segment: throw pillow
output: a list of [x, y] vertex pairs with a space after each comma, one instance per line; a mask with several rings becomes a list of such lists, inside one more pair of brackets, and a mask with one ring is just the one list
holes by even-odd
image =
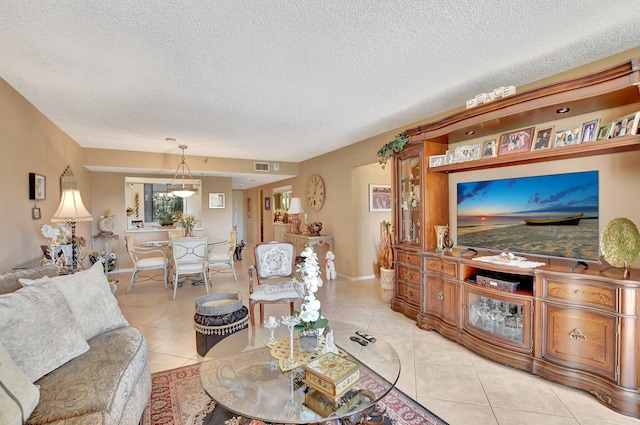
[[21, 425], [25, 423], [35, 408], [39, 400], [39, 389], [29, 379], [13, 362], [9, 354], [4, 347], [0, 343], [0, 425]]
[[49, 278], [63, 294], [81, 330], [86, 341], [107, 331], [128, 325], [127, 321], [123, 315], [111, 290], [101, 262], [96, 262], [90, 269], [73, 274]]
[[63, 295], [55, 286], [46, 284], [26, 287], [12, 293], [0, 295], [0, 340], [15, 363], [28, 377], [32, 382], [87, 351], [89, 347], [80, 330]]

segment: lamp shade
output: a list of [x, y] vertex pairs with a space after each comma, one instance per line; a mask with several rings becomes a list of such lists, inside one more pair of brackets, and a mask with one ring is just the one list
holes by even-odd
[[90, 221], [94, 220], [83, 204], [79, 190], [75, 189], [64, 189], [62, 195], [61, 200], [58, 208], [51, 220], [53, 222], [84, 222]]
[[301, 198], [292, 198], [290, 204], [289, 211], [288, 209], [288, 214], [298, 214], [303, 212], [301, 202]]

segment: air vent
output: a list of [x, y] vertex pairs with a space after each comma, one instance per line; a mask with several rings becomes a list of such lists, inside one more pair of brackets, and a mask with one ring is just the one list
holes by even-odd
[[255, 162], [254, 165], [254, 171], [269, 172], [270, 168], [269, 163], [263, 163]]

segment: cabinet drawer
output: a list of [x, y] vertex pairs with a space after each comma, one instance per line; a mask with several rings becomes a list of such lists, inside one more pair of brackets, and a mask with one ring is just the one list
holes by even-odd
[[452, 277], [456, 277], [456, 264], [448, 263], [449, 262], [444, 262], [438, 259], [429, 258], [427, 261], [427, 270], [442, 274], [446, 276]]
[[398, 276], [398, 281], [406, 281], [412, 283], [416, 285], [420, 285], [422, 280], [421, 277], [423, 276], [419, 270], [413, 269], [403, 266], [398, 266], [397, 269]]
[[543, 303], [546, 335], [546, 340], [543, 344], [542, 356], [548, 360], [572, 368], [576, 368], [590, 371], [614, 381], [616, 380], [617, 317], [613, 316], [591, 312]]
[[420, 267], [421, 263], [421, 256], [417, 254], [403, 251], [398, 251], [398, 252], [397, 256], [398, 262]]
[[573, 301], [605, 308], [612, 311], [616, 311], [616, 289], [612, 288], [606, 288], [595, 286], [585, 282], [574, 282], [549, 279], [545, 278], [545, 298], [552, 298], [562, 300]]
[[404, 299], [408, 302], [416, 306], [420, 306], [420, 299], [421, 301], [420, 291], [419, 287], [414, 286], [403, 282], [398, 282], [397, 287], [397, 296]]

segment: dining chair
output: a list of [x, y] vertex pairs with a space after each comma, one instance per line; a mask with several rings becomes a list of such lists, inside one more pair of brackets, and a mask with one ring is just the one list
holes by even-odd
[[174, 275], [173, 283], [174, 289], [173, 299], [175, 299], [178, 286], [178, 280], [181, 275], [185, 275], [202, 274], [207, 295], [209, 293], [208, 270], [208, 237], [174, 237], [172, 241], [172, 251]]
[[[134, 286], [140, 271], [153, 270], [162, 270], [165, 289], [167, 289], [167, 269], [168, 263], [166, 251], [158, 247], [144, 247], [135, 245], [133, 235], [125, 235], [125, 244], [126, 250], [133, 264], [134, 269], [128, 286], [126, 292], [127, 294], [133, 285]], [[151, 276], [144, 280], [155, 280], [155, 276]], [[148, 256], [151, 254], [161, 254], [159, 255]]]
[[294, 302], [300, 298], [303, 291], [302, 283], [295, 280], [295, 246], [289, 242], [269, 242], [257, 244], [254, 248], [255, 264], [249, 268], [249, 308], [251, 325], [255, 327], [254, 306], [259, 303], [260, 308], [260, 325], [264, 324], [264, 304], [290, 303], [290, 314], [293, 314]]
[[[230, 240], [219, 243], [209, 245], [209, 273], [213, 272], [212, 267], [219, 266], [228, 266], [232, 274], [235, 281], [238, 281], [234, 266], [234, 255], [236, 244], [236, 236], [237, 232], [234, 230], [230, 230]], [[217, 272], [222, 271], [219, 269], [214, 270]]]

